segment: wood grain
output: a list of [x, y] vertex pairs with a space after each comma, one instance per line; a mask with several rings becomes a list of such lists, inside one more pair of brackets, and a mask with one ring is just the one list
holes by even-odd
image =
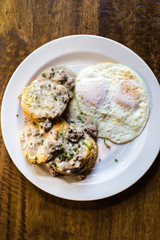
[[[99, 240], [103, 239], [124, 240], [160, 240], [160, 173], [159, 154], [153, 165], [145, 175], [135, 184], [127, 190], [115, 196], [102, 200], [90, 202], [77, 202], [60, 199], [43, 192], [30, 183], [19, 171], [14, 165], [5, 148], [1, 134], [0, 139], [0, 240], [48, 240], [52, 239], [59, 240], [88, 240]], [[0, 51], [1, 55], [0, 62], [0, 101], [2, 101], [3, 94], [6, 86], [13, 72], [26, 56], [38, 47], [47, 42], [60, 37], [75, 34], [92, 34], [104, 36], [116, 40], [130, 48], [142, 57], [148, 64], [159, 80], [160, 78], [160, 53], [159, 49], [160, 41], [160, 1], [156, 0], [133, 0], [129, 1], [121, 0], [54, 0], [32, 0], [0, 0]]]

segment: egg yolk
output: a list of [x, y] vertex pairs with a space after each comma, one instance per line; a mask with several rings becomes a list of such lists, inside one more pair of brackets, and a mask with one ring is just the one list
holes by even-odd
[[120, 105], [125, 108], [133, 108], [137, 106], [139, 101], [139, 92], [138, 88], [135, 84], [128, 80], [125, 80], [120, 83], [116, 91], [115, 92], [115, 99], [116, 103]]
[[106, 87], [103, 83], [96, 80], [97, 81], [86, 82], [88, 83], [84, 84], [84, 90], [82, 94], [81, 93], [81, 98], [83, 101], [85, 105], [89, 106], [93, 106], [95, 107], [100, 105], [105, 101], [106, 95], [108, 91]]

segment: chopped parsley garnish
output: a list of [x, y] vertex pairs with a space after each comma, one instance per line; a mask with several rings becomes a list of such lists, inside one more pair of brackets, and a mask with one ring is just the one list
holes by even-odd
[[37, 157], [35, 157], [35, 162], [33, 163], [37, 164]]
[[18, 113], [16, 116], [17, 117], [19, 117]]
[[52, 71], [54, 71], [54, 68], [51, 68]]
[[41, 74], [42, 77], [46, 77], [46, 74], [44, 73]]
[[104, 138], [104, 144], [106, 142]]
[[70, 122], [74, 124], [75, 122], [76, 121], [72, 121]]
[[44, 140], [42, 138], [41, 143], [42, 146], [44, 141]]
[[29, 144], [32, 145], [32, 143]]
[[51, 87], [50, 83], [48, 86]]
[[60, 134], [61, 135], [63, 135], [62, 131]]
[[70, 153], [70, 156], [74, 156], [74, 153]]
[[52, 150], [55, 148], [51, 147], [51, 151]]
[[54, 97], [54, 100], [57, 101], [57, 99], [58, 98]]
[[116, 159], [113, 160], [116, 162], [118, 162], [118, 160]]
[[63, 150], [64, 150], [64, 146], [61, 146], [59, 149], [60, 151]]
[[74, 111], [77, 111], [75, 110], [77, 109], [73, 108]]
[[51, 93], [51, 95], [54, 95], [54, 93]]
[[88, 133], [87, 129], [83, 130], [88, 134]]
[[69, 155], [68, 160], [70, 160], [74, 157], [72, 156], [70, 156]]
[[80, 146], [82, 145], [78, 144], [78, 148], [82, 147]]
[[48, 108], [49, 108], [49, 106], [45, 106]]
[[81, 115], [83, 115], [83, 112], [80, 112]]
[[82, 122], [80, 123], [84, 123], [84, 121], [81, 117], [77, 118]]
[[77, 148], [74, 148], [74, 151], [77, 151]]
[[46, 113], [46, 116], [48, 116], [48, 113]]
[[58, 164], [54, 163], [54, 167], [57, 167], [57, 165]]
[[67, 152], [65, 152], [60, 156], [59, 157], [60, 161], [65, 161], [67, 157]]
[[40, 134], [38, 131], [37, 135], [39, 136]]
[[87, 142], [82, 141], [82, 144], [85, 145], [90, 149], [92, 148], [86, 143]]
[[80, 98], [83, 100], [83, 97]]
[[35, 100], [37, 100], [37, 96], [36, 95]]
[[42, 129], [43, 127], [41, 124], [40, 128]]

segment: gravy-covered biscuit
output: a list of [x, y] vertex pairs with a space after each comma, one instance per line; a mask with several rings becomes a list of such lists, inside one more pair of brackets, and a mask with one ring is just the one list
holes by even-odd
[[48, 68], [41, 73], [30, 85], [25, 88], [22, 95], [21, 102], [22, 108], [26, 116], [34, 121], [41, 119], [47, 118], [52, 119], [56, 117], [61, 115], [64, 111], [70, 99], [72, 98], [73, 94], [74, 82], [74, 78], [75, 74], [65, 67], [63, 66], [55, 66], [51, 68]]
[[71, 129], [68, 124], [62, 118], [58, 118], [56, 123], [52, 126], [50, 124], [50, 129], [46, 129], [47, 123], [46, 122], [34, 123], [30, 120], [26, 119], [24, 128], [20, 131], [20, 138], [23, 150], [23, 153], [28, 159], [31, 163], [38, 163], [38, 164], [47, 162], [47, 165], [52, 172], [56, 172], [65, 175], [69, 175], [76, 172], [82, 172], [91, 168], [95, 162], [97, 155], [97, 145], [93, 138], [92, 138], [84, 131], [79, 127], [74, 126], [73, 125]]
[[54, 130], [56, 130], [61, 139], [62, 143], [63, 143], [61, 147], [64, 150], [58, 154], [54, 159], [47, 163], [47, 164], [51, 171], [52, 172], [54, 171], [64, 175], [70, 175], [74, 173], [80, 173], [91, 168], [94, 164], [97, 156], [97, 145], [94, 139], [87, 134], [83, 129], [78, 126], [73, 126], [72, 124], [72, 127], [68, 125], [68, 129], [61, 126], [65, 125], [66, 127], [66, 123], [63, 119], [62, 121], [57, 123], [54, 127]]

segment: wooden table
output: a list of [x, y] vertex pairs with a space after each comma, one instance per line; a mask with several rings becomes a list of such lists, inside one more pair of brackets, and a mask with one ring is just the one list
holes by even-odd
[[[65, 200], [52, 196], [40, 190], [29, 182], [19, 171], [15, 166], [9, 156], [6, 150], [1, 135], [0, 140], [0, 240], [48, 240], [52, 239], [59, 240], [105, 240], [160, 240], [160, 155], [149, 170], [140, 180], [127, 190], [115, 196], [102, 200], [90, 202], [77, 202]], [[40, 0], [0, 0], [0, 59], [0, 100], [2, 101], [3, 94], [6, 86], [12, 74], [19, 64], [34, 50], [45, 43], [52, 40], [63, 36], [75, 34], [93, 34], [107, 37], [117, 41], [125, 45], [130, 48], [146, 61], [153, 71], [158, 79], [160, 79], [160, 0], [131, 0], [129, 1], [121, 0]]]

